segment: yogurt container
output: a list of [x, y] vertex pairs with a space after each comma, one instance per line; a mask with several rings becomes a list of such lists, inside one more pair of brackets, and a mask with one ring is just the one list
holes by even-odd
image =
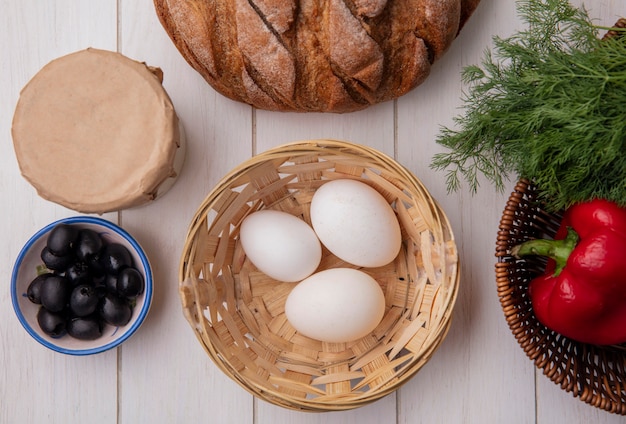
[[83, 213], [105, 213], [147, 204], [163, 194], [172, 186], [184, 162], [184, 134], [171, 100], [162, 85], [163, 73], [159, 70], [115, 52], [89, 48], [53, 60], [41, 69], [21, 91], [13, 119], [12, 134], [15, 152], [22, 175], [37, 191], [42, 198]]

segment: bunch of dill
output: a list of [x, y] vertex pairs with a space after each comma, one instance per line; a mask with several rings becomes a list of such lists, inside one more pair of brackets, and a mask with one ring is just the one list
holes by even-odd
[[528, 28], [505, 39], [493, 37], [494, 49], [485, 53], [481, 66], [472, 65], [463, 69], [462, 79], [470, 87], [463, 99], [465, 114], [454, 119], [458, 129], [443, 128], [436, 141], [450, 150], [434, 156], [431, 166], [439, 170], [447, 169], [446, 181], [450, 191], [458, 190], [463, 178], [474, 192], [478, 189], [480, 173], [501, 191], [509, 177], [527, 178], [537, 185], [548, 210], [563, 209], [576, 202], [600, 198], [611, 200], [626, 207], [626, 34], [601, 40], [598, 35], [599, 27], [595, 26], [584, 9], [575, 8], [565, 0], [525, 0], [517, 2], [518, 13]]

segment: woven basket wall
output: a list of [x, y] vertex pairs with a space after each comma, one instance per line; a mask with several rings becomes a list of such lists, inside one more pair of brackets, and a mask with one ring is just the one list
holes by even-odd
[[531, 256], [521, 259], [516, 259], [510, 255], [511, 248], [529, 239], [544, 238], [553, 238], [560, 225], [562, 215], [547, 213], [537, 199], [537, 188], [525, 180], [520, 180], [508, 200], [500, 223], [496, 247], [496, 279], [498, 294], [506, 320], [514, 336], [527, 355], [543, 373], [563, 389], [589, 404], [613, 413], [626, 415], [626, 345], [596, 346], [573, 341], [543, 326], [534, 315], [528, 292], [528, 285], [531, 280], [544, 272], [546, 262], [544, 258]]
[[[190, 225], [180, 265], [180, 293], [184, 313], [204, 349], [221, 370], [255, 396], [282, 407], [304, 411], [326, 411], [350, 409], [364, 405], [391, 393], [415, 374], [430, 358], [447, 334], [459, 284], [459, 268], [456, 244], [446, 216], [419, 181], [398, 163], [376, 150], [352, 143], [329, 140], [312, 140], [287, 144], [253, 157], [224, 177], [199, 207]], [[401, 252], [391, 264], [378, 268], [360, 268], [379, 282], [385, 294], [386, 310], [383, 320], [373, 332], [359, 340], [348, 343], [325, 343], [302, 336], [293, 329], [284, 315], [284, 301], [295, 284], [277, 282], [256, 270], [242, 251], [238, 238], [239, 224], [245, 216], [257, 210], [267, 208], [281, 210], [299, 217], [310, 224], [309, 203], [316, 189], [327, 181], [339, 178], [351, 178], [367, 183], [383, 195], [395, 210], [402, 229], [403, 242]], [[350, 266], [324, 250], [320, 269]]]

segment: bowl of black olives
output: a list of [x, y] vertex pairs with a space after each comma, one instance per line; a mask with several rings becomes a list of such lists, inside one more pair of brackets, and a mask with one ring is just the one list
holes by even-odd
[[44, 227], [31, 237], [19, 253], [12, 272], [11, 288], [13, 307], [20, 322], [30, 335], [41, 344], [57, 352], [73, 355], [87, 355], [99, 353], [117, 347], [135, 333], [147, 316], [152, 298], [152, 271], [147, 257], [142, 248], [130, 234], [119, 226], [101, 218], [89, 216], [77, 216], [59, 220]]

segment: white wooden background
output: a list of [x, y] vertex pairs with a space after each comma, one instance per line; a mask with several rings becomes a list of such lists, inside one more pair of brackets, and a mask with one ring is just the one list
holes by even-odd
[[[256, 110], [218, 95], [183, 60], [160, 25], [150, 0], [0, 0], [0, 281], [0, 424], [31, 423], [155, 424], [162, 423], [362, 423], [620, 423], [626, 420], [589, 406], [560, 389], [534, 368], [508, 330], [497, 298], [493, 268], [496, 231], [507, 193], [496, 193], [487, 185], [474, 197], [465, 192], [447, 194], [442, 174], [428, 168], [432, 155], [441, 149], [433, 141], [441, 125], [452, 125], [452, 117], [459, 113], [461, 90], [460, 71], [463, 66], [477, 63], [495, 35], [507, 36], [520, 25], [513, 0], [484, 0], [452, 48], [434, 68], [428, 81], [403, 98], [356, 113], [342, 115], [277, 113]], [[255, 153], [288, 141], [323, 137], [337, 138], [370, 145], [395, 157], [419, 177], [443, 206], [451, 220], [461, 253], [463, 276], [451, 332], [433, 358], [414, 378], [392, 395], [359, 409], [345, 412], [314, 414], [289, 411], [254, 398], [221, 373], [208, 359], [183, 317], [177, 291], [177, 266], [188, 223], [200, 202], [223, 174]], [[53, 220], [76, 213], [40, 199], [19, 173], [10, 136], [11, 121], [19, 91], [40, 68], [54, 58], [89, 46], [117, 51], [148, 64], [161, 67], [165, 75], [164, 85], [172, 98], [189, 140], [185, 168], [172, 190], [152, 205], [105, 216], [134, 234], [150, 256], [156, 279], [154, 305], [143, 327], [119, 349], [88, 357], [73, 357], [54, 353], [35, 342], [22, 328], [12, 310], [9, 289], [11, 267], [21, 247], [34, 232]], [[626, 13], [625, 0], [588, 0], [586, 4], [591, 16], [609, 25]]]

